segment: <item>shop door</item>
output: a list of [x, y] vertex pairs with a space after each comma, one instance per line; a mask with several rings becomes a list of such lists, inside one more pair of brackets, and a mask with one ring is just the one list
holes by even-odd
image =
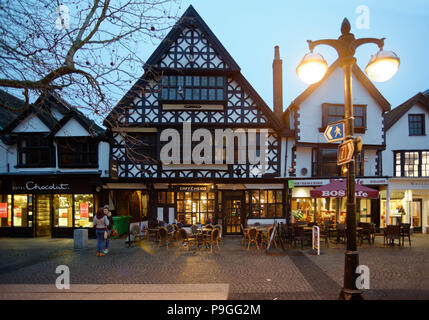
[[422, 199], [412, 200], [412, 222], [413, 230], [416, 232], [422, 232]]
[[51, 236], [51, 199], [50, 195], [37, 195], [36, 200], [36, 220], [35, 229], [36, 237]]
[[224, 210], [224, 226], [225, 234], [240, 234], [241, 232], [240, 226], [243, 222], [243, 205], [244, 201], [242, 193], [236, 195], [224, 196], [224, 202], [223, 206]]

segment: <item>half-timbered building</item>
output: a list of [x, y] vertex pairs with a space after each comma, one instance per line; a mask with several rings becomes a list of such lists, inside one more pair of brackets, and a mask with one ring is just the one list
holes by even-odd
[[[104, 122], [112, 139], [112, 161], [118, 175], [105, 184], [104, 189], [108, 190], [110, 205], [119, 214], [128, 214], [162, 220], [171, 223], [175, 220], [187, 225], [212, 221], [223, 224], [225, 233], [240, 233], [240, 224], [259, 222], [272, 223], [274, 219], [285, 219], [285, 204], [284, 183], [279, 178], [281, 174], [281, 139], [282, 127], [280, 118], [276, 116], [241, 73], [238, 65], [191, 5], [146, 62], [144, 73], [115, 107]], [[256, 158], [262, 161], [252, 161], [252, 149]], [[171, 160], [175, 155], [175, 161], [166, 161], [165, 157]]]

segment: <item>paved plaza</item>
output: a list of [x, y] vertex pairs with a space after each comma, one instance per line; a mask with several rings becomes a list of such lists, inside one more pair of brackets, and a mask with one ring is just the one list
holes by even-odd
[[[268, 256], [264, 250], [242, 249], [239, 237], [226, 237], [220, 251], [211, 252], [205, 249], [196, 251], [176, 246], [168, 248], [154, 246], [152, 242], [143, 241], [128, 248], [123, 239], [113, 240], [111, 252], [103, 257], [95, 257], [96, 240], [89, 240], [89, 249], [73, 250], [73, 239], [16, 239], [6, 238], [0, 239], [0, 290], [3, 294], [0, 299], [20, 297], [19, 290], [32, 294], [39, 292], [38, 298], [43, 298], [43, 288], [53, 288], [58, 275], [55, 271], [58, 265], [67, 265], [70, 270], [71, 290], [63, 297], [74, 299], [73, 292], [89, 292], [103, 290], [113, 298], [121, 296], [128, 299], [186, 298], [191, 299], [267, 299], [271, 300], [292, 299], [337, 299], [342, 285], [344, 268], [344, 245], [331, 243], [329, 249], [322, 244], [322, 253], [319, 257], [312, 254], [309, 247], [302, 249], [288, 248], [285, 252], [275, 248]], [[429, 299], [429, 235], [414, 234], [412, 238], [412, 246], [383, 247], [383, 237], [377, 237], [375, 245], [364, 244], [359, 247], [360, 263], [370, 268], [370, 289], [365, 292], [366, 299]], [[38, 285], [34, 291], [28, 285]]]

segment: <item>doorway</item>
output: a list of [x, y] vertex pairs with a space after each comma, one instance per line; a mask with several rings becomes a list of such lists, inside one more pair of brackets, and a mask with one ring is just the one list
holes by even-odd
[[224, 226], [225, 234], [240, 234], [241, 232], [240, 225], [243, 224], [243, 220], [244, 214], [243, 215], [244, 201], [244, 192], [229, 192], [224, 194], [223, 198], [224, 218]]
[[418, 232], [422, 232], [422, 199], [413, 199], [412, 204], [412, 221], [413, 231]]
[[35, 229], [36, 237], [51, 236], [51, 195], [36, 195], [36, 220]]

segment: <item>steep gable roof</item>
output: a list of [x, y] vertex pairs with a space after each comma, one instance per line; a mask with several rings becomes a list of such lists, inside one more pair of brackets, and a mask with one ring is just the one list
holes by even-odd
[[122, 98], [109, 114], [103, 123], [107, 127], [111, 127], [115, 120], [116, 116], [121, 115], [122, 108], [127, 107], [157, 74], [151, 70], [159, 68], [160, 61], [170, 49], [171, 45], [175, 43], [176, 39], [180, 36], [187, 25], [192, 24], [198, 28], [208, 40], [209, 44], [213, 47], [216, 52], [225, 62], [228, 67], [222, 71], [232, 74], [234, 79], [241, 86], [252, 96], [263, 114], [271, 124], [275, 130], [282, 131], [281, 119], [277, 119], [274, 113], [240, 72], [240, 68], [215, 35], [196, 11], [191, 4], [183, 15], [150, 57], [147, 61], [144, 68], [145, 72]]
[[[381, 107], [385, 113], [386, 112], [389, 111], [391, 106], [390, 104], [373, 84], [359, 67], [356, 63], [352, 70], [354, 76], [359, 80], [369, 93]], [[293, 101], [287, 109], [292, 108], [297, 108], [318, 88], [322, 85], [337, 68], [341, 68], [339, 60], [336, 60], [328, 69], [323, 79], [320, 81], [311, 85]], [[285, 110], [284, 116], [286, 112]]]
[[22, 113], [25, 109], [25, 101], [22, 100], [0, 89], [0, 132], [6, 127]]
[[191, 4], [183, 15], [171, 30], [165, 38], [149, 58], [145, 65], [145, 71], [154, 66], [158, 66], [162, 57], [167, 54], [171, 46], [181, 34], [184, 29], [190, 24], [194, 25], [201, 31], [215, 51], [226, 63], [231, 71], [240, 71], [240, 67], [238, 65], [211, 30], [194, 8]]
[[[404, 115], [415, 105], [418, 103], [429, 112], [429, 98], [423, 93], [420, 92], [414, 96], [384, 115], [385, 119], [385, 130], [387, 131]], [[424, 92], [429, 94], [429, 90]]]

